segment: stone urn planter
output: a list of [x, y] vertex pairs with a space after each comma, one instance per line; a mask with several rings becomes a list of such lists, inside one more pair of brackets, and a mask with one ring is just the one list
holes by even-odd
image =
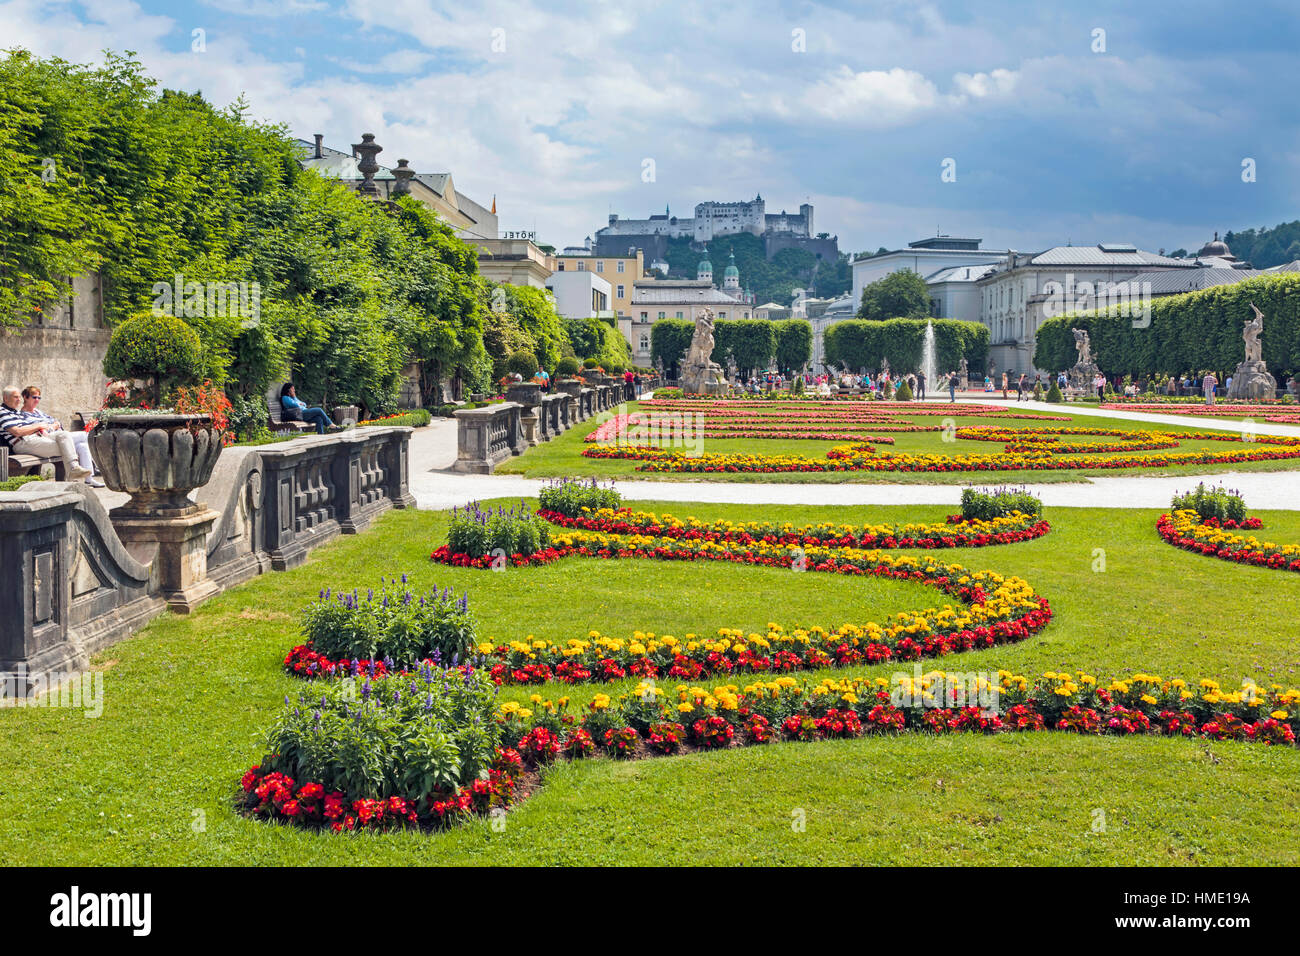
[[209, 415], [133, 412], [104, 415], [88, 441], [107, 488], [131, 495], [130, 501], [113, 511], [114, 516], [175, 517], [197, 512], [199, 506], [188, 497], [191, 491], [206, 484], [222, 451], [221, 435], [214, 429]]
[[516, 383], [507, 387], [505, 394], [505, 399], [530, 408], [540, 405], [542, 396], [542, 387], [535, 383]]

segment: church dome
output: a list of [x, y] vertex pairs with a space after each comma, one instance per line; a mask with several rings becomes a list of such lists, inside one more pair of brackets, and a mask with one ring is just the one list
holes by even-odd
[[697, 276], [702, 277], [706, 275], [712, 276], [713, 268], [709, 259], [706, 257], [701, 260], [697, 268]]
[[724, 277], [739, 277], [739, 271], [735, 264], [734, 253], [729, 255], [729, 263], [724, 272]]
[[1217, 230], [1214, 235], [1214, 239], [1201, 248], [1197, 255], [1202, 258], [1212, 257], [1227, 258], [1232, 255], [1226, 243], [1219, 239]]

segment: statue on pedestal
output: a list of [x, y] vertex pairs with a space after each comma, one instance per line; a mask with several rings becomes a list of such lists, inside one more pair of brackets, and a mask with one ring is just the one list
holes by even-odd
[[702, 308], [696, 312], [694, 333], [691, 344], [683, 361], [680, 378], [683, 391], [688, 394], [725, 394], [727, 388], [721, 367], [711, 360], [715, 342], [714, 335], [714, 314], [710, 309]]
[[1068, 381], [1070, 386], [1076, 389], [1090, 394], [1095, 391], [1094, 382], [1100, 371], [1091, 354], [1090, 337], [1088, 331], [1083, 329], [1072, 329], [1078, 357], [1075, 364], [1068, 372]]
[[1268, 371], [1262, 356], [1263, 313], [1251, 302], [1254, 317], [1245, 323], [1243, 331], [1245, 358], [1237, 367], [1232, 377], [1232, 385], [1227, 394], [1228, 399], [1240, 399], [1252, 401], [1270, 400], [1276, 397], [1276, 380]]
[[960, 359], [959, 366], [959, 381], [963, 387], [967, 384], [969, 376], [968, 361], [964, 356]]

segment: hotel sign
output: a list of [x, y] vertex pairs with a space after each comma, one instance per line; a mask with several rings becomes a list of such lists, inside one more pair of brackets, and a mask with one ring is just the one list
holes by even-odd
[[524, 240], [535, 241], [536, 235], [534, 230], [510, 230], [499, 233], [502, 239], [511, 240]]

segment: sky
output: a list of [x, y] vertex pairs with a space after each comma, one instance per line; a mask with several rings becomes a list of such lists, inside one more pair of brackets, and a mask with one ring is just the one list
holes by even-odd
[[387, 166], [402, 156], [419, 172], [450, 172], [459, 191], [486, 205], [496, 198], [501, 229], [535, 229], [540, 243], [577, 245], [615, 214], [633, 219], [664, 211], [690, 217], [696, 202], [765, 199], [769, 214], [813, 202], [816, 230], [837, 235], [843, 252], [896, 248], [935, 233], [984, 239], [984, 247], [1029, 251], [1065, 243], [1132, 242], [1146, 249], [1198, 249], [1213, 233], [1300, 219], [1300, 117], [1291, 88], [1300, 70], [1300, 19], [1288, 3], [1111, 3], [742, 2], [585, 3], [479, 0], [448, 5], [417, 0], [90, 0], [0, 0], [0, 47], [96, 63], [104, 50], [133, 51], [162, 87], [201, 92], [219, 106], [245, 96], [252, 115], [345, 150], [373, 131]]

